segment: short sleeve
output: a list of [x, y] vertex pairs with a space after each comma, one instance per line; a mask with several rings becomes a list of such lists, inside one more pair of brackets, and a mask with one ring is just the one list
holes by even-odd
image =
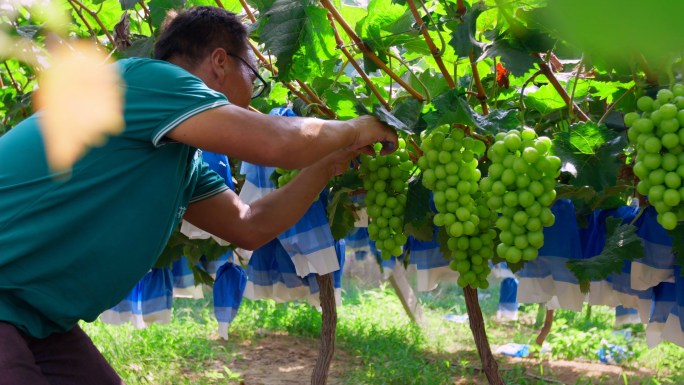
[[219, 174], [212, 170], [206, 162], [200, 161], [196, 163], [196, 178], [194, 182], [194, 187], [189, 204], [191, 204], [209, 198], [222, 192], [229, 189], [224, 180]]
[[151, 141], [154, 146], [159, 146], [165, 144], [164, 136], [187, 119], [206, 110], [230, 104], [224, 95], [207, 87], [202, 80], [176, 65], [163, 61], [158, 60], [134, 58], [121, 60], [119, 64], [122, 76], [125, 83], [125, 99], [124, 116], [126, 123], [125, 134], [139, 140]]

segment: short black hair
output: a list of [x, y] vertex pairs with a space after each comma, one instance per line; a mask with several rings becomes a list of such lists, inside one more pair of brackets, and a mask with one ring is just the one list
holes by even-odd
[[208, 6], [198, 6], [183, 11], [169, 13], [164, 21], [160, 35], [154, 47], [154, 58], [167, 61], [175, 56], [187, 61], [190, 66], [196, 65], [216, 48], [223, 48], [228, 53], [242, 56], [247, 48], [248, 30], [236, 14], [221, 8]]

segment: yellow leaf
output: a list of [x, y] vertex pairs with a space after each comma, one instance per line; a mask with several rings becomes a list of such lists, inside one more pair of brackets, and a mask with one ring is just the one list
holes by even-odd
[[90, 147], [102, 145], [106, 142], [107, 136], [119, 133], [124, 129], [123, 112], [123, 94], [121, 81], [116, 67], [107, 61], [106, 55], [92, 44], [84, 42], [77, 42], [69, 45], [61, 44], [52, 53], [49, 66], [39, 77], [39, 90], [35, 93], [34, 100], [37, 109], [43, 135], [45, 148], [49, 165], [55, 171], [69, 170], [78, 159], [83, 156]]

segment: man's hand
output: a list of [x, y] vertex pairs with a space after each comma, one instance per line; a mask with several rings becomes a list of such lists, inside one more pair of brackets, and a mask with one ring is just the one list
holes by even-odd
[[387, 154], [392, 152], [398, 148], [397, 135], [395, 131], [388, 126], [372, 116], [363, 116], [347, 121], [347, 123], [351, 124], [356, 131], [356, 137], [349, 149], [351, 151], [363, 152], [369, 155], [376, 155], [372, 145], [379, 142], [383, 144], [382, 154]]
[[328, 179], [338, 175], [340, 175], [350, 169], [350, 162], [360, 154], [360, 151], [352, 151], [348, 149], [341, 149], [330, 154], [307, 168], [308, 169], [318, 169], [318, 172], [322, 172], [328, 175]]

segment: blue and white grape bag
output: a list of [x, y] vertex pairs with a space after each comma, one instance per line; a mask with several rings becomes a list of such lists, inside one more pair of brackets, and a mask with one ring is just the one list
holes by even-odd
[[662, 282], [674, 282], [674, 276], [673, 272], [675, 255], [672, 252], [672, 247], [673, 241], [666, 231], [656, 220], [657, 213], [653, 207], [649, 205], [635, 224], [639, 228], [637, 233], [642, 240], [644, 248], [644, 258], [632, 262], [631, 286], [636, 290], [644, 290], [655, 286]]
[[[169, 323], [170, 319], [173, 296], [192, 298], [203, 298], [202, 286], [196, 286], [193, 275], [186, 258], [183, 257], [173, 263], [172, 268], [164, 269], [151, 269], [122, 302], [102, 314], [100, 318], [104, 323], [121, 324], [129, 321], [137, 327], [145, 327], [151, 323]], [[201, 153], [203, 161], [207, 163], [211, 169], [222, 177], [229, 188], [234, 189], [227, 156], [204, 151]], [[213, 236], [183, 221], [181, 231], [191, 239], [196, 238], [205, 239]], [[204, 261], [203, 267], [212, 277], [218, 268], [233, 255], [229, 252], [217, 261]], [[222, 243], [223, 241], [215, 237], [217, 242]]]
[[228, 328], [236, 316], [242, 301], [247, 281], [246, 273], [241, 267], [230, 262], [227, 262], [218, 268], [213, 288], [214, 298], [214, 313], [219, 325], [219, 336], [224, 339], [228, 339]]
[[[648, 319], [650, 311], [651, 291], [642, 291], [634, 290], [631, 286], [631, 262], [625, 261], [621, 273], [611, 273], [605, 280], [591, 281], [588, 302], [592, 305], [604, 305], [616, 308], [616, 326], [625, 323], [632, 323]], [[604, 210], [597, 210], [589, 217], [588, 235], [583, 244], [585, 258], [590, 258], [600, 254], [605, 246], [607, 235], [607, 218], [618, 218], [622, 220], [622, 224], [631, 223], [639, 212], [639, 208], [632, 206], [623, 206], [616, 209]]]
[[171, 312], [171, 308], [173, 297], [173, 279], [170, 268], [153, 268], [136, 285], [126, 298], [114, 307], [102, 313], [100, 317], [102, 322], [119, 325], [130, 321], [136, 328], [144, 328], [153, 323], [166, 323], [170, 322]]
[[523, 268], [517, 272], [519, 281], [517, 302], [524, 303], [545, 303], [551, 309], [561, 308], [580, 312], [586, 296], [582, 294], [577, 280], [572, 273], [566, 266], [567, 261], [582, 258], [580, 235], [575, 215], [574, 206], [569, 199], [558, 199], [550, 209], [555, 217], [554, 226], [544, 227], [544, 244], [540, 250], [537, 259], [527, 262]]
[[411, 235], [408, 240], [408, 246], [410, 251], [409, 264], [414, 265], [416, 269], [416, 287], [417, 291], [421, 292], [434, 290], [440, 282], [456, 282], [459, 276], [458, 272], [452, 270], [449, 266], [449, 261], [444, 257], [437, 239], [438, 227], [433, 226], [433, 238], [429, 241], [421, 241], [416, 239]]
[[194, 275], [191, 268], [190, 268], [188, 259], [183, 255], [181, 258], [173, 262], [172, 266], [173, 284], [173, 296], [177, 298], [187, 298], [200, 299], [204, 297], [202, 287], [201, 285], [195, 285]]
[[[326, 196], [322, 194], [322, 198], [314, 202], [300, 220], [292, 227], [279, 235], [277, 239], [254, 251], [251, 256], [247, 270], [248, 281], [246, 285], [245, 296], [251, 299], [273, 299], [280, 302], [305, 298], [313, 305], [318, 306], [317, 286], [314, 274], [326, 274], [341, 271], [344, 256], [339, 256], [339, 243], [334, 240], [331, 233], [325, 206]], [[241, 170], [246, 180], [239, 197], [244, 201], [250, 203], [266, 195], [276, 188], [270, 178], [274, 168], [255, 165], [244, 162]], [[295, 116], [291, 110], [282, 108], [272, 110], [271, 115], [286, 116]]]
[[684, 278], [681, 274], [681, 267], [676, 265], [674, 270], [675, 290], [675, 302], [673, 306], [662, 330], [661, 337], [664, 340], [669, 341], [679, 346], [684, 348]]

